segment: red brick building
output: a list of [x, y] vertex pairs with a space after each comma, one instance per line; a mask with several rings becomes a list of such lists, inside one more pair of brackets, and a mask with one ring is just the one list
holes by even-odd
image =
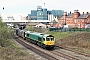
[[84, 11], [81, 15], [79, 11], [78, 13], [78, 10], [74, 10], [74, 13], [71, 13], [71, 12], [67, 14], [67, 12], [65, 12], [61, 18], [59, 20], [58, 24], [56, 24], [56, 27], [61, 27], [61, 26], [66, 24], [67, 25], [71, 26], [72, 27], [85, 28], [86, 25], [89, 24], [90, 24], [90, 14], [88, 12], [84, 13]]

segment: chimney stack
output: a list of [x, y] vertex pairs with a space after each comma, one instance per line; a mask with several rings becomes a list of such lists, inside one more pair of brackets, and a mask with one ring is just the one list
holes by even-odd
[[86, 14], [89, 14], [87, 11]]
[[71, 15], [71, 10], [70, 13]]
[[83, 14], [84, 16], [84, 11]]
[[80, 12], [79, 14], [78, 10], [74, 10], [74, 16], [72, 17], [77, 18], [80, 16]]
[[79, 10], [74, 10], [74, 13], [77, 13], [78, 11]]

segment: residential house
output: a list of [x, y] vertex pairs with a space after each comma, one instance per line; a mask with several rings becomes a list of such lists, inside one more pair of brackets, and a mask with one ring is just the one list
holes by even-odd
[[89, 12], [84, 13], [83, 11], [83, 14], [79, 14], [81, 13], [77, 11], [79, 10], [74, 10], [74, 13], [71, 13], [71, 12], [67, 14], [67, 12], [64, 12], [64, 13], [60, 19], [59, 18], [58, 26], [56, 23], [57, 27], [61, 27], [63, 25], [68, 25], [72, 27], [72, 28], [75, 27], [82, 28], [86, 28], [84, 27], [88, 24], [90, 24], [90, 16]]

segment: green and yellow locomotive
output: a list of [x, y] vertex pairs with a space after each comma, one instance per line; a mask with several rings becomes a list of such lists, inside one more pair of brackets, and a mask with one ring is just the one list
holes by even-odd
[[41, 47], [45, 48], [49, 48], [53, 49], [55, 45], [55, 41], [54, 36], [53, 36], [49, 34], [45, 34], [36, 32], [27, 31], [26, 30], [25, 35], [26, 40], [27, 40], [35, 44], [36, 44]]
[[17, 28], [16, 33], [17, 35], [32, 43], [33, 43], [43, 48], [44, 48], [48, 49], [46, 48], [53, 49], [55, 46], [55, 40], [54, 36], [50, 35], [52, 34], [47, 34], [35, 32], [29, 31], [25, 31], [18, 29]]

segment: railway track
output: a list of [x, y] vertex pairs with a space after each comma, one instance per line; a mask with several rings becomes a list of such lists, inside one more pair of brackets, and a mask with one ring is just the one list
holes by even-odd
[[69, 48], [65, 47], [63, 47], [55, 46], [61, 49], [63, 49], [74, 52], [75, 53], [88, 57], [90, 57], [90, 54], [83, 52], [78, 52]]
[[62, 52], [60, 52], [56, 50], [55, 50], [51, 52], [59, 56], [60, 56], [69, 60], [79, 60], [79, 59], [75, 57], [68, 54], [66, 54]]
[[83, 55], [89, 57], [90, 57], [90, 54], [83, 52], [77, 52], [73, 50], [68, 48], [64, 48], [64, 49], [77, 53], [81, 55]]
[[[87, 56], [86, 55], [78, 54], [78, 52], [75, 52], [74, 51], [66, 48], [59, 48], [54, 50], [54, 51], [56, 51], [56, 53], [58, 53], [58, 54], [66, 55], [67, 57], [64, 57], [70, 60], [71, 59], [72, 60], [71, 58], [73, 58], [74, 60], [90, 60], [90, 57]], [[64, 52], [65, 54], [63, 54]], [[70, 59], [68, 57], [70, 57]], [[68, 56], [67, 55], [68, 55]]]
[[51, 54], [43, 49], [39, 48], [39, 47], [29, 43], [25, 41], [18, 37], [15, 37], [15, 40], [27, 48], [38, 54], [43, 57], [49, 60], [55, 60], [64, 59], [62, 58], [58, 58], [56, 57], [52, 54]]

